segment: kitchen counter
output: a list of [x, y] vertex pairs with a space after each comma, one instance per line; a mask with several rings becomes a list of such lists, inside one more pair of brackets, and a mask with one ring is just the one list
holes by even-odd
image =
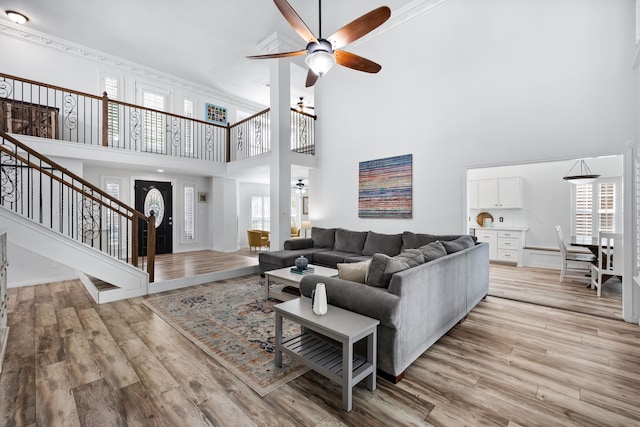
[[528, 227], [507, 226], [497, 225], [493, 225], [489, 227], [485, 227], [478, 225], [469, 225], [468, 227], [469, 229], [484, 230], [502, 230], [523, 231], [527, 231]]

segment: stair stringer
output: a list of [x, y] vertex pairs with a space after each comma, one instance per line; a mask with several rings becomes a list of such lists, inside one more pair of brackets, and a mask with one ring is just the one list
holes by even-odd
[[[60, 263], [85, 274], [99, 278], [123, 290], [130, 291], [125, 294], [132, 294], [143, 295], [147, 293], [149, 281], [147, 273], [133, 266], [100, 251], [23, 217], [4, 208], [0, 208], [0, 227], [11, 231], [7, 235], [8, 241], [15, 245]], [[93, 293], [89, 290], [96, 301], [100, 302]]]

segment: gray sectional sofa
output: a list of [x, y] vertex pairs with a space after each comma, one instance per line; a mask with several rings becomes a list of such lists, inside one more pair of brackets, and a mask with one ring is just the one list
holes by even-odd
[[[435, 235], [407, 232], [395, 235], [386, 235], [370, 232], [356, 232], [338, 229], [323, 229], [312, 232], [313, 239], [298, 239], [285, 242], [285, 250], [260, 254], [260, 271], [294, 265], [295, 258], [302, 254], [315, 264], [338, 267], [341, 276], [350, 278], [330, 278], [312, 274], [301, 278], [300, 291], [303, 296], [310, 296], [317, 283], [325, 283], [329, 304], [381, 320], [378, 329], [377, 360], [379, 372], [392, 381], [400, 380], [408, 366], [450, 329], [463, 319], [478, 302], [487, 295], [489, 280], [489, 249], [487, 243], [476, 243], [472, 236]], [[354, 279], [352, 273], [361, 270], [360, 266], [366, 266], [366, 275]], [[332, 231], [335, 239], [331, 243]]]

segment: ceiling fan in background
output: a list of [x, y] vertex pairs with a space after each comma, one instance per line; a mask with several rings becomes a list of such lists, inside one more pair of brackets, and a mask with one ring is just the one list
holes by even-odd
[[302, 112], [308, 112], [305, 110], [314, 110], [314, 108], [313, 106], [305, 105], [304, 101], [304, 97], [300, 96], [302, 97], [299, 97], [299, 101], [295, 104], [292, 107]]
[[306, 87], [310, 87], [336, 63], [340, 65], [360, 71], [371, 73], [377, 73], [382, 68], [379, 64], [358, 55], [340, 49], [362, 37], [388, 20], [391, 14], [390, 9], [386, 6], [382, 6], [371, 11], [346, 25], [327, 38], [322, 38], [321, 23], [321, 0], [319, 0], [319, 37], [315, 37], [308, 27], [286, 0], [273, 0], [282, 14], [293, 28], [307, 43], [306, 48], [298, 51], [252, 56], [247, 57], [251, 59], [261, 59], [280, 58], [307, 55], [305, 62], [309, 68], [306, 80]]

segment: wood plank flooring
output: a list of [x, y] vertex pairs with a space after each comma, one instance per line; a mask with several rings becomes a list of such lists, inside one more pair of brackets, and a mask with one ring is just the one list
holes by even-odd
[[194, 276], [209, 273], [257, 265], [258, 252], [246, 250], [234, 252], [226, 252], [206, 250], [181, 253], [157, 255], [155, 265], [155, 281], [157, 282]]
[[[9, 290], [10, 336], [4, 368], [0, 378], [0, 426], [144, 425], [295, 426], [457, 426], [468, 425], [531, 426], [571, 426], [640, 425], [640, 327], [622, 321], [490, 296], [479, 304], [471, 314], [413, 363], [398, 386], [379, 380], [376, 392], [370, 392], [361, 383], [354, 391], [353, 411], [342, 411], [340, 387], [311, 371], [262, 398], [141, 304], [143, 297], [96, 306], [78, 281], [68, 281]], [[550, 287], [552, 278], [544, 271], [491, 266], [492, 285], [516, 282], [529, 289]]]
[[597, 297], [596, 290], [586, 286], [590, 283], [590, 277], [578, 278], [565, 278], [564, 283], [559, 282], [559, 270], [529, 268], [525, 267], [516, 267], [492, 262], [490, 270], [490, 284], [489, 295], [506, 298], [529, 303], [615, 319], [622, 320], [622, 284], [620, 279], [614, 277], [608, 280], [603, 284], [601, 296]]

